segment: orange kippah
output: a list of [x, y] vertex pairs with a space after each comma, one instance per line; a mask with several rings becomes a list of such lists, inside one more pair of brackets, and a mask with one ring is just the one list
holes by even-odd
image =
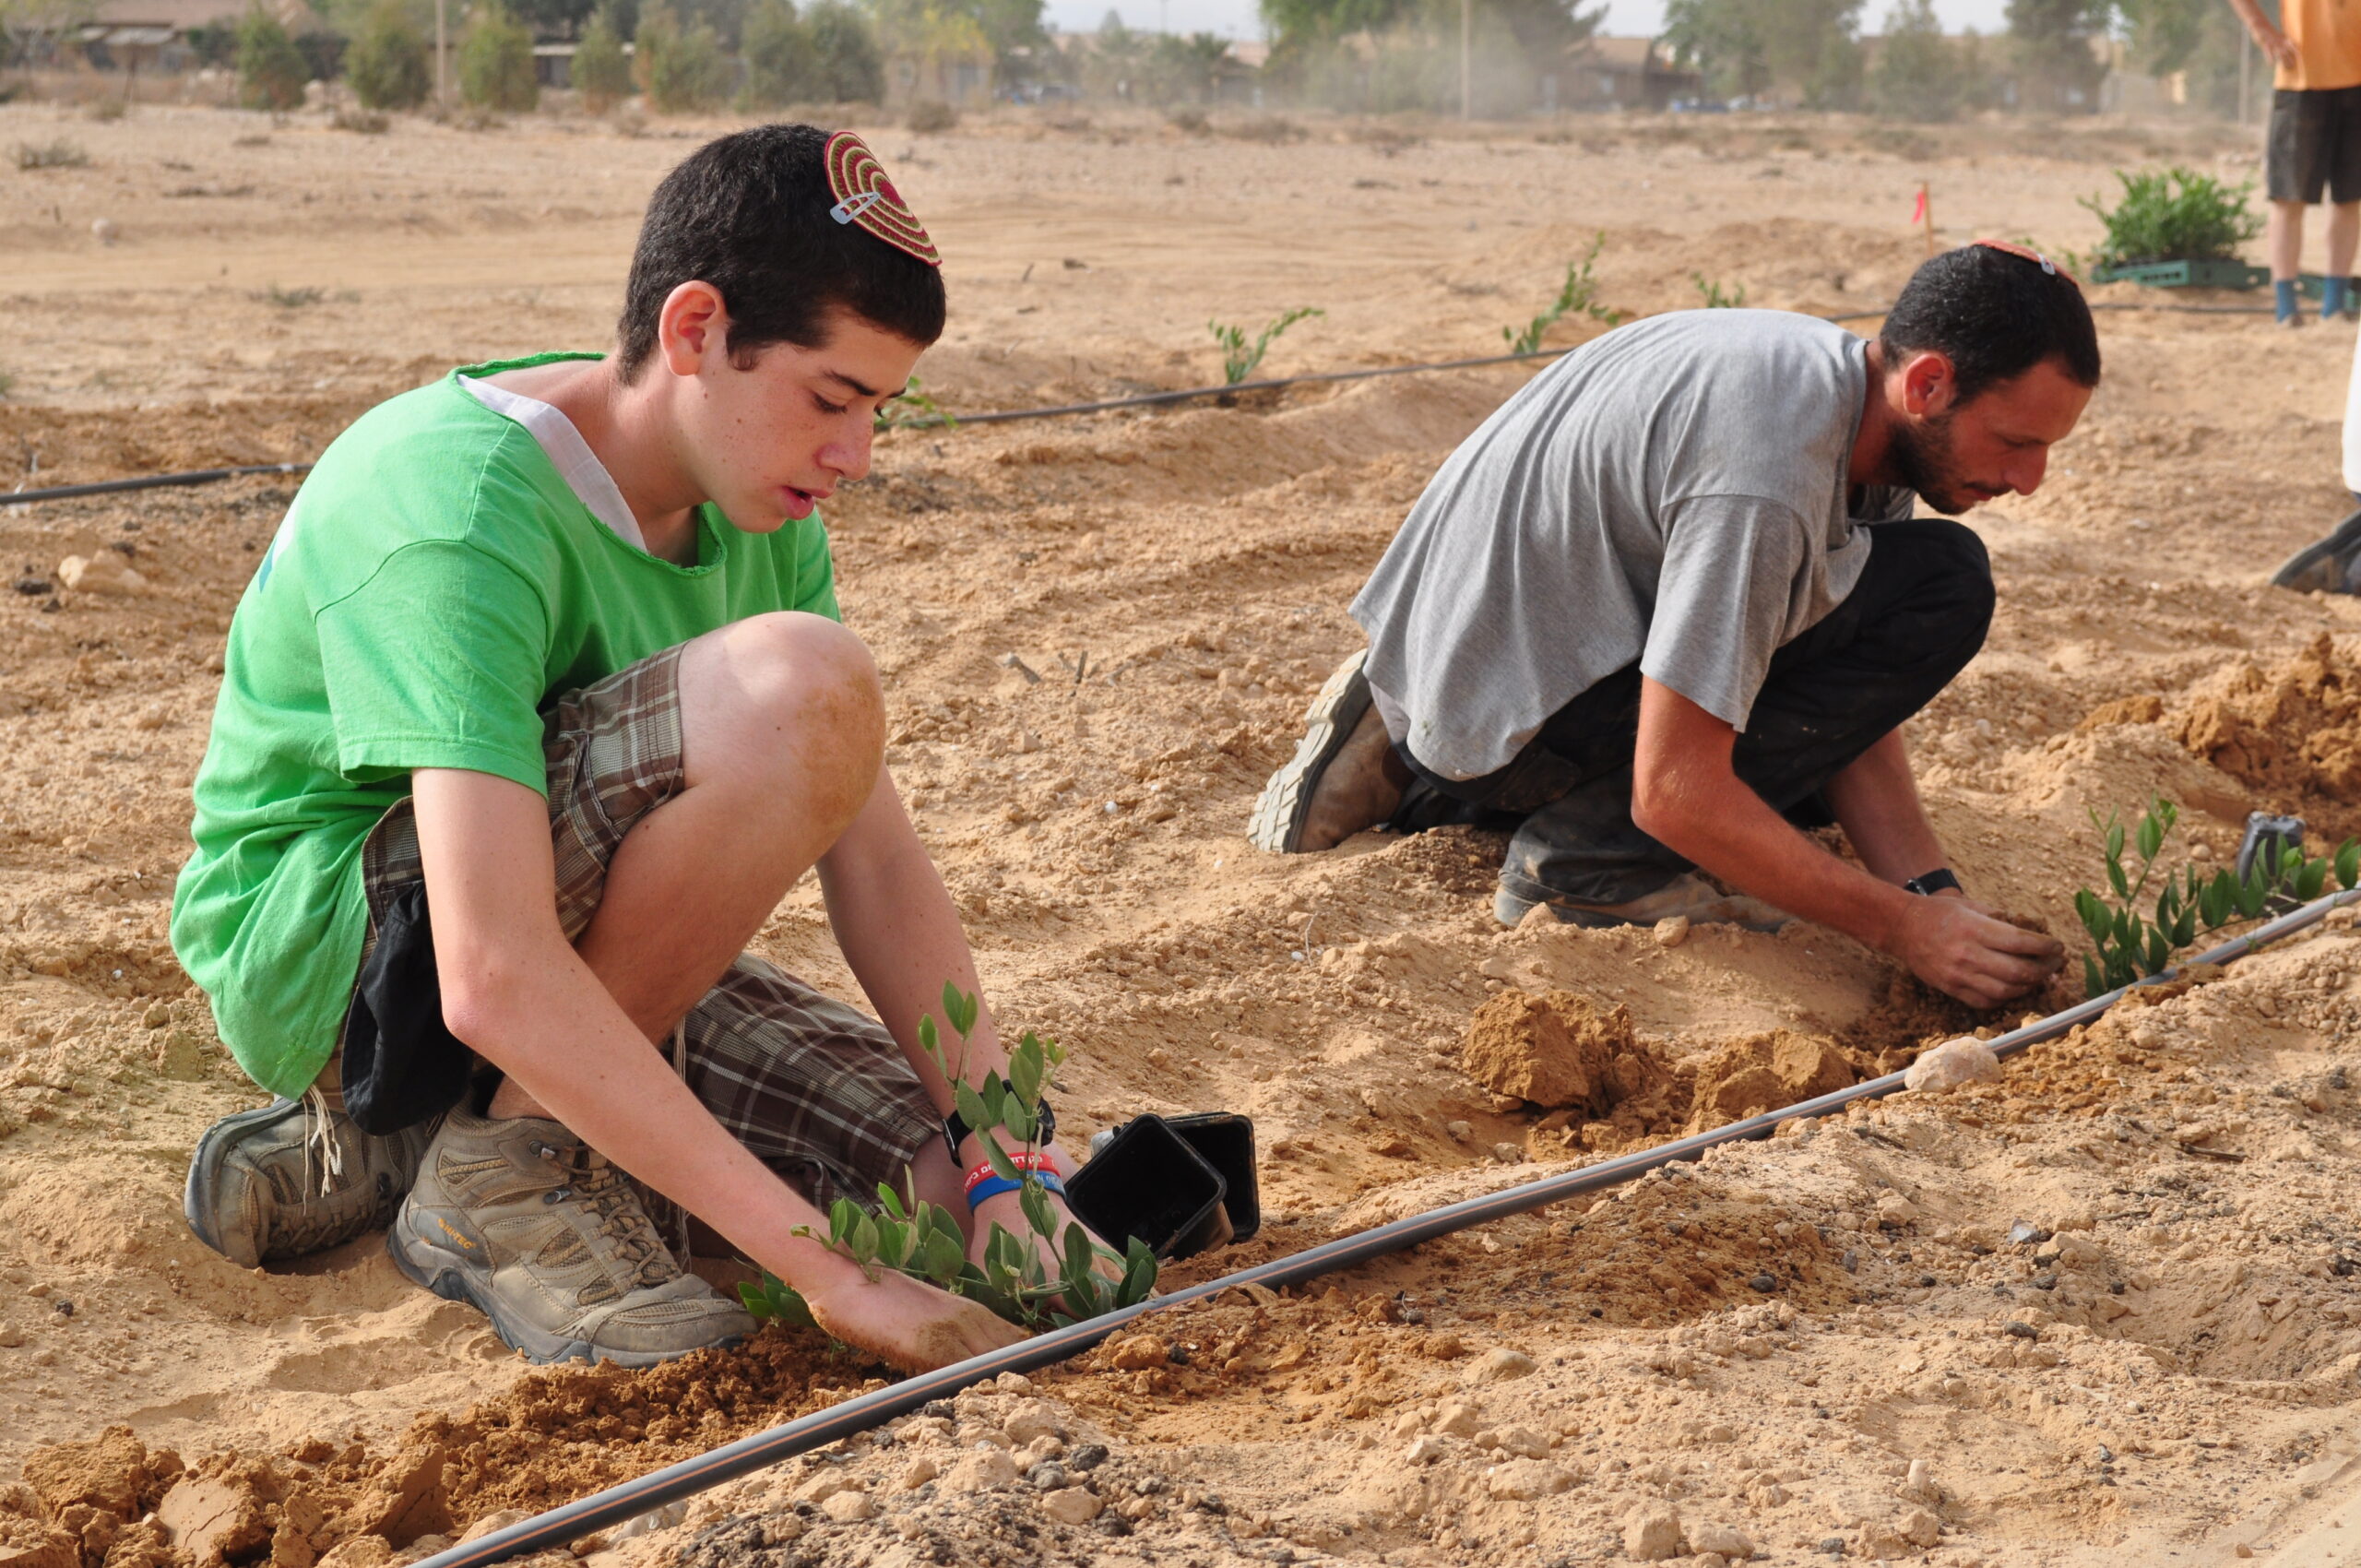
[[824, 161], [835, 204], [828, 214], [836, 223], [855, 225], [885, 243], [931, 267], [941, 267], [941, 258], [929, 234], [884, 171], [872, 150], [853, 132], [837, 132], [825, 144]]

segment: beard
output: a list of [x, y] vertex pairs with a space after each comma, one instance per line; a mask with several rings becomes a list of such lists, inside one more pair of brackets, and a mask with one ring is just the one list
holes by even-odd
[[1888, 458], [1903, 487], [1913, 491], [1930, 506], [1944, 516], [1958, 516], [1980, 502], [1984, 497], [1964, 484], [1954, 460], [1950, 413], [1928, 419], [1917, 426], [1900, 425], [1892, 433]]

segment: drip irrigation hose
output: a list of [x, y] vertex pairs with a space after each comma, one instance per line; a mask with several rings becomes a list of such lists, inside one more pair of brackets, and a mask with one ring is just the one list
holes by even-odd
[[[1037, 1370], [1087, 1350], [1142, 1316], [1205, 1300], [1235, 1288], [1291, 1286], [1465, 1229], [1631, 1182], [1675, 1161], [1695, 1161], [1710, 1149], [1738, 1141], [1768, 1138], [1784, 1121], [1826, 1117], [1859, 1100], [1881, 1098], [1904, 1088], [1904, 1073], [1896, 1072], [1721, 1128], [1397, 1220], [903, 1381], [590, 1495], [423, 1560], [416, 1568], [487, 1568], [508, 1558], [552, 1549], [780, 1461], [856, 1434], [1003, 1372]], [[2321, 897], [2185, 962], [2224, 967], [2271, 943], [2315, 924], [2335, 909], [2361, 900], [2361, 889]], [[2124, 986], [1987, 1041], [1996, 1057], [2009, 1057], [2098, 1017], [2133, 988]], [[2178, 971], [2169, 971], [2135, 984], [2162, 984]]]
[[[1002, 423], [1171, 405], [1244, 393], [1429, 373], [1479, 368], [1552, 359], [1572, 351], [1571, 346], [1526, 352], [1274, 378], [1220, 386], [1171, 390], [1089, 402], [964, 415], [919, 415], [902, 422], [893, 428], [918, 430]], [[204, 469], [0, 493], [0, 509], [40, 503], [158, 488], [190, 486], [255, 475], [302, 475], [314, 466], [303, 462]], [[2271, 307], [2097, 302], [2092, 310], [2168, 312], [2197, 314], [2271, 314]], [[1833, 324], [1882, 319], [1887, 313], [1880, 310], [1820, 316]]]

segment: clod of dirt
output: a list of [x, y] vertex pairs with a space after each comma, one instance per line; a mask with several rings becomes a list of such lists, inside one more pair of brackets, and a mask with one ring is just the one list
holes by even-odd
[[1964, 1084], [1999, 1079], [2002, 1074], [1997, 1058], [1988, 1047], [1972, 1037], [1962, 1037], [1927, 1050], [1904, 1073], [1904, 1087], [1912, 1092], [1943, 1092]]
[[2361, 674], [2324, 633], [2303, 652], [2270, 671], [2249, 665], [2239, 670], [2221, 695], [2199, 698], [2181, 713], [2172, 726], [2176, 739], [2195, 754], [2259, 789], [2283, 795], [2294, 792], [2322, 794], [2342, 802], [2361, 801]]
[[24, 1461], [25, 1479], [53, 1519], [77, 1505], [125, 1518], [136, 1518], [151, 1507], [184, 1467], [177, 1455], [166, 1451], [152, 1456], [126, 1426], [111, 1426], [92, 1440], [58, 1444], [36, 1451]]
[[1500, 1093], [1550, 1108], [1573, 1108], [1598, 1118], [1636, 1091], [1637, 1085], [1618, 1085], [1616, 1059], [1634, 1051], [1632, 1026], [1628, 1010], [1619, 1004], [1605, 1012], [1585, 996], [1562, 990], [1537, 995], [1512, 990], [1487, 1001], [1471, 1018], [1462, 1050], [1463, 1062], [1470, 1075]]
[[1783, 1029], [1730, 1041], [1698, 1066], [1688, 1131], [1702, 1131], [1840, 1090], [1857, 1082], [1852, 1063], [1832, 1040]]

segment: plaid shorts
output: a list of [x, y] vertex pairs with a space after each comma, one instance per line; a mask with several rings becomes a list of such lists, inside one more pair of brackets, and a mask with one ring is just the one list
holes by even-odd
[[[783, 1178], [821, 1206], [840, 1195], [872, 1206], [880, 1181], [903, 1188], [908, 1167], [942, 1127], [940, 1117], [893, 1038], [878, 1022], [817, 992], [753, 954], [742, 954], [683, 1021], [682, 1076], [718, 1122]], [[578, 939], [599, 907], [611, 858], [634, 826], [682, 789], [682, 744], [678, 683], [679, 649], [673, 647], [557, 700], [545, 718], [545, 741], [557, 910], [567, 939]], [[363, 883], [372, 918], [364, 967], [391, 897], [423, 878], [411, 802], [404, 799], [373, 829], [362, 849]]]

